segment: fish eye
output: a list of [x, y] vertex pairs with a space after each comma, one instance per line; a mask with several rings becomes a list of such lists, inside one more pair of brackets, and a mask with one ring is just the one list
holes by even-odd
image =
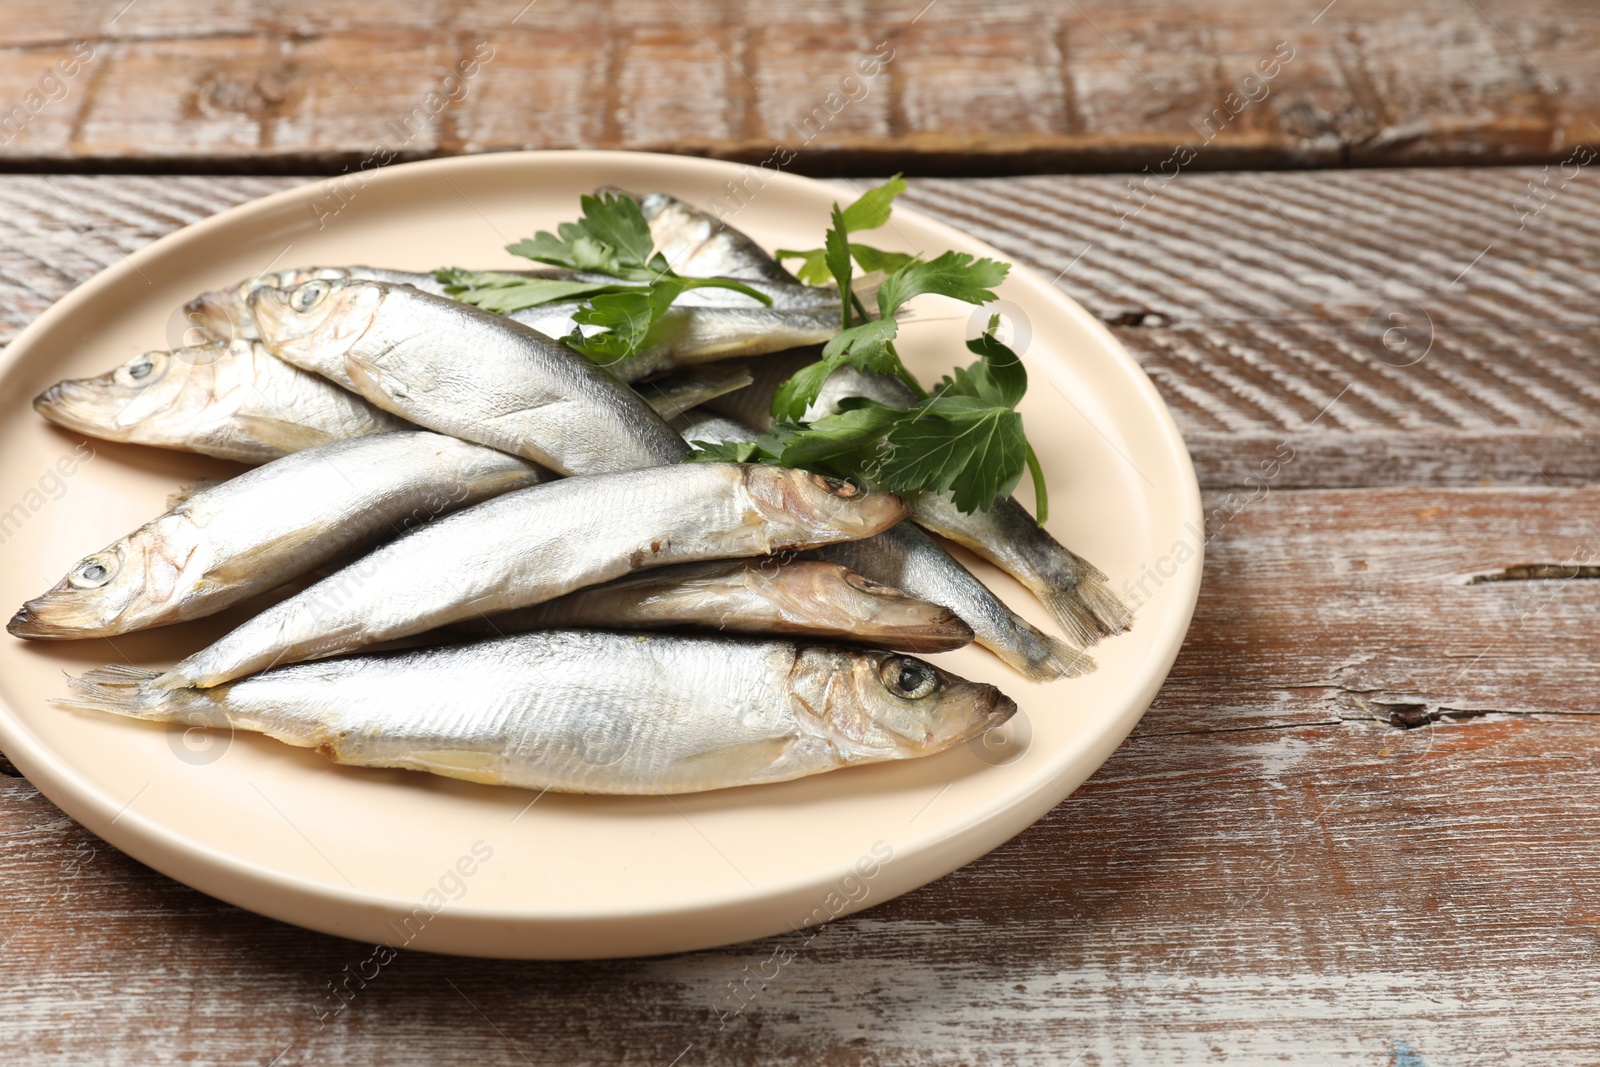
[[68, 583], [73, 587], [79, 589], [94, 589], [103, 586], [114, 577], [116, 565], [114, 560], [101, 556], [95, 556], [82, 561], [68, 574]]
[[153, 351], [136, 356], [120, 367], [113, 374], [114, 379], [119, 385], [130, 386], [146, 385], [157, 379], [164, 368], [166, 353]]
[[823, 475], [813, 475], [813, 481], [832, 495], [847, 499], [856, 496], [860, 491], [858, 487], [847, 481]]
[[326, 280], [317, 279], [299, 286], [292, 291], [288, 301], [291, 308], [297, 312], [306, 312], [316, 305], [326, 296], [331, 288]]
[[880, 667], [880, 677], [885, 686], [895, 695], [908, 699], [920, 699], [934, 692], [938, 687], [938, 677], [933, 668], [922, 661], [907, 657], [891, 657], [884, 660]]

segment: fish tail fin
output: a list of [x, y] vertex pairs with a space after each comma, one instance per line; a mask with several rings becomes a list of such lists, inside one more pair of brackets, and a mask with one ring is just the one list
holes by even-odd
[[1109, 588], [1103, 575], [1091, 568], [1070, 584], [1035, 584], [1033, 592], [1054, 619], [1075, 643], [1084, 647], [1092, 646], [1102, 638], [1122, 633], [1132, 627], [1133, 613]]
[[171, 719], [177, 710], [168, 692], [152, 685], [161, 671], [119, 665], [108, 665], [89, 670], [81, 676], [68, 678], [69, 696], [50, 699], [52, 704], [69, 708], [107, 712], [132, 717], [161, 721]]
[[1091, 656], [1061, 640], [1039, 630], [1019, 617], [1013, 616], [1016, 638], [1014, 642], [986, 642], [980, 636], [979, 641], [1015, 670], [1032, 680], [1049, 681], [1065, 677], [1078, 677], [1093, 672], [1097, 665]]

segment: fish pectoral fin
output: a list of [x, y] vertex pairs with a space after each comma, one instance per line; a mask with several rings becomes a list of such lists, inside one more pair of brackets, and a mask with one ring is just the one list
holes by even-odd
[[477, 750], [452, 749], [432, 751], [415, 751], [394, 761], [394, 766], [437, 774], [443, 776], [492, 785], [502, 784], [502, 776], [495, 767], [501, 758], [499, 753]]
[[797, 734], [715, 747], [674, 760], [674, 768], [682, 773], [707, 777], [714, 773], [717, 779], [732, 779], [732, 784], [755, 778], [781, 759], [799, 739]]
[[287, 454], [332, 442], [338, 438], [325, 431], [270, 417], [238, 415], [233, 419], [237, 426], [260, 442], [279, 449]]
[[[321, 526], [311, 526], [278, 536], [220, 561], [201, 575], [198, 584], [201, 589], [224, 588], [259, 579], [264, 571], [270, 571], [277, 584], [281, 584], [313, 569], [327, 558], [330, 549], [306, 555], [304, 551], [326, 532]], [[286, 557], [296, 558], [297, 568], [287, 569], [276, 562]]]
[[411, 384], [405, 379], [397, 376], [374, 359], [368, 359], [352, 354], [345, 354], [344, 370], [361, 395], [376, 403], [378, 398], [407, 399], [412, 393]]

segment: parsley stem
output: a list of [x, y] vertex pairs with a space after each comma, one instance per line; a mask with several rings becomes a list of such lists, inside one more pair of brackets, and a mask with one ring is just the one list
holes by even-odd
[[1048, 517], [1048, 491], [1041, 465], [1030, 443], [1026, 447], [1026, 463], [1031, 476], [1036, 499], [1035, 506], [1036, 525], [1043, 527]]

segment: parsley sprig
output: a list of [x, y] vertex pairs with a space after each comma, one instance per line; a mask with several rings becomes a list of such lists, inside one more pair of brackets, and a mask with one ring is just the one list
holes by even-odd
[[[436, 276], [454, 298], [504, 315], [550, 302], [583, 298], [585, 304], [572, 315], [577, 327], [563, 341], [570, 347], [603, 365], [634, 355], [646, 345], [653, 326], [682, 293], [695, 288], [724, 288], [738, 291], [770, 306], [770, 297], [737, 280], [718, 278], [688, 278], [678, 275], [656, 248], [637, 201], [625, 194], [609, 193], [581, 197], [583, 215], [578, 221], [559, 224], [556, 235], [545, 231], [507, 246], [507, 251], [536, 262], [616, 280], [543, 278], [500, 272], [473, 272], [453, 268], [436, 271]], [[582, 326], [597, 327], [599, 331], [585, 335]]]
[[[847, 240], [850, 233], [884, 225], [905, 183], [897, 176], [843, 210], [835, 203], [823, 248], [804, 252], [779, 251], [779, 258], [803, 258], [799, 277], [814, 284], [836, 281], [841, 295], [841, 331], [824, 347], [821, 359], [803, 368], [779, 387], [772, 400], [773, 430], [755, 441], [712, 445], [696, 442], [695, 459], [757, 461], [819, 470], [901, 492], [950, 492], [960, 511], [987, 510], [1016, 487], [1025, 470], [1032, 475], [1038, 522], [1048, 518], [1048, 496], [1038, 458], [1027, 441], [1017, 407], [1027, 388], [1027, 374], [1017, 354], [997, 338], [999, 316], [992, 316], [983, 335], [966, 343], [979, 360], [944, 377], [929, 394], [910, 373], [893, 346], [899, 329], [895, 314], [913, 298], [931, 292], [977, 305], [991, 302], [1010, 265], [951, 251], [929, 260], [871, 249]], [[806, 422], [802, 420], [830, 376], [847, 364], [867, 373], [894, 375], [912, 391], [913, 403], [898, 407], [860, 396], [844, 398], [836, 412]], [[852, 293], [853, 265], [875, 270], [892, 263], [876, 295], [878, 318], [851, 314], [861, 306]]]

